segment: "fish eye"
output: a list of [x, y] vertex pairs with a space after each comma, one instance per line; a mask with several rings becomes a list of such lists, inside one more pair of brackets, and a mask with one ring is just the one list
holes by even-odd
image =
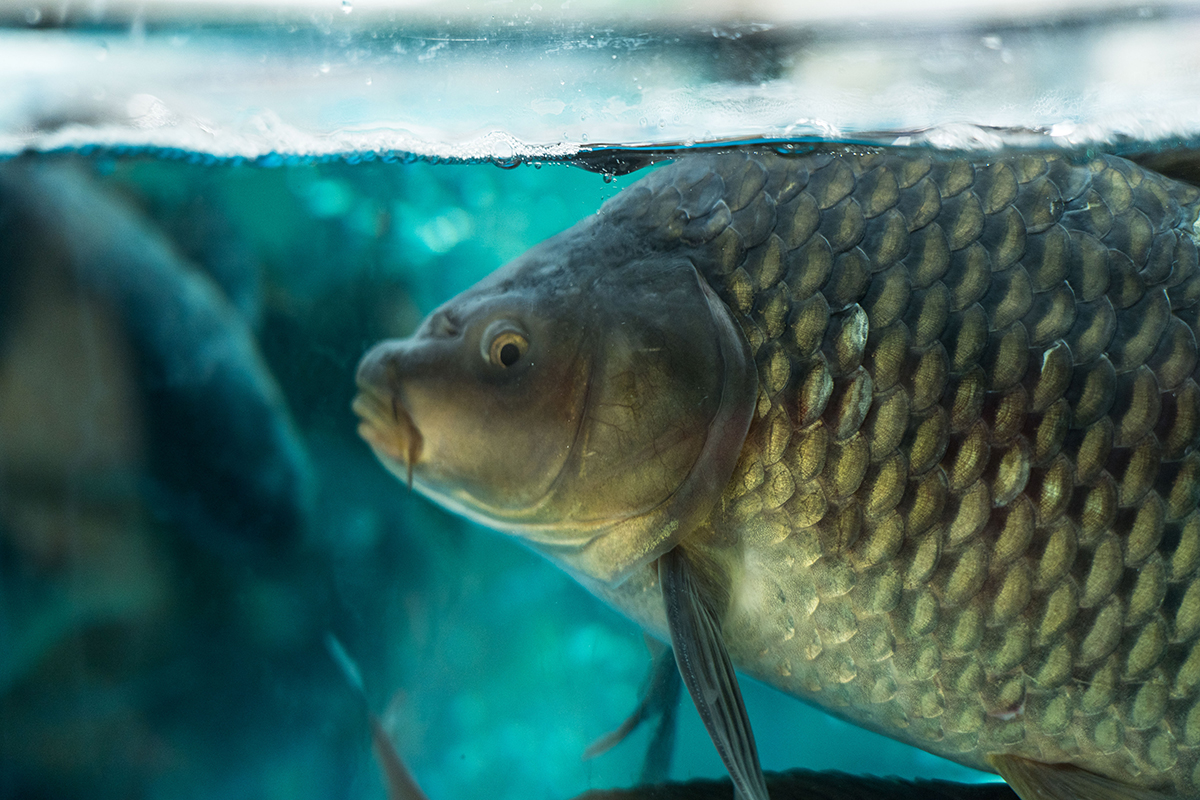
[[509, 329], [496, 333], [491, 339], [487, 352], [488, 360], [494, 365], [508, 368], [518, 363], [528, 350], [529, 343], [524, 335], [516, 331]]

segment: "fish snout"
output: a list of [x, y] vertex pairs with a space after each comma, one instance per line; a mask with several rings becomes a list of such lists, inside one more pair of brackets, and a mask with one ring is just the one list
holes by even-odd
[[396, 358], [404, 352], [403, 342], [385, 341], [375, 346], [364, 355], [359, 364], [356, 375], [359, 392], [352, 404], [352, 409], [360, 418], [358, 432], [384, 464], [397, 473], [402, 469], [411, 488], [413, 468], [421, 453], [423, 438], [411, 415], [402, 402], [399, 370]]
[[403, 350], [403, 343], [396, 340], [386, 340], [375, 345], [361, 358], [356, 372], [356, 383], [361, 391], [373, 390], [394, 391], [398, 388], [395, 384], [398, 377], [396, 358]]

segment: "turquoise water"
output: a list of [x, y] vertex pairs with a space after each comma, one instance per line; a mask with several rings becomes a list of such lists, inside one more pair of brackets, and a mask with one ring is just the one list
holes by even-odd
[[[386, 474], [355, 434], [353, 371], [362, 352], [378, 339], [407, 333], [428, 310], [532, 245], [593, 211], [639, 174], [609, 180], [575, 167], [328, 163], [285, 167], [203, 166], [150, 158], [43, 158], [32, 165], [77, 203], [14, 216], [51, 190], [16, 178], [30, 161], [7, 162], [0, 196], [4, 301], [0, 348], [0, 797], [370, 798], [384, 796], [361, 708], [325, 650], [326, 636], [335, 635], [359, 663], [369, 699], [431, 800], [462, 798], [568, 798], [588, 788], [630, 785], [638, 773], [648, 736], [644, 730], [610, 753], [585, 763], [582, 752], [632, 711], [651, 657], [639, 631], [521, 545], [439, 511]], [[155, 357], [192, 365], [223, 333], [187, 334], [156, 323], [155, 295], [125, 301], [77, 262], [121, 220], [115, 260], [163, 246], [171, 268], [216, 288], [213, 302], [231, 310], [223, 325], [247, 331], [260, 357], [258, 390], [205, 390], [204, 407], [186, 408], [186, 395], [163, 394]], [[802, 766], [974, 779], [975, 773], [850, 727], [749, 681], [745, 691], [766, 769]], [[672, 777], [721, 776], [724, 771], [690, 704], [684, 703]], [[272, 433], [230, 424], [255, 412], [255, 396], [278, 386]], [[283, 482], [263, 483], [246, 453], [274, 452]], [[137, 287], [141, 272], [106, 265]], [[42, 279], [62, 270], [62, 283], [47, 287]]]

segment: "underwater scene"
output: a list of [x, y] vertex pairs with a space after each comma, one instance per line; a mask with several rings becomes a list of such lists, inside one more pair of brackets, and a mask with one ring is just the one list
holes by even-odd
[[1097, 10], [1069, 2], [1038, 13], [979, 4], [901, 24], [887, 11], [675, 8], [636, 18], [620, 4], [522, 10], [342, 3], [245, 8], [229, 4], [0, 5], [0, 338], [0, 798], [185, 798], [734, 798], [776, 798], [1196, 797], [1200, 777], [1200, 365], [1200, 222], [1200, 13], [1185, 3]]
[[[626, 184], [567, 166], [502, 170], [492, 165], [313, 165], [278, 168], [192, 166], [152, 159], [12, 160], [3, 166], [5, 275], [4, 466], [4, 787], [9, 796], [380, 797], [366, 718], [325, 644], [334, 634], [358, 664], [370, 700], [429, 797], [570, 797], [587, 788], [626, 786], [639, 772], [649, 733], [586, 763], [582, 753], [633, 711], [652, 656], [639, 630], [540, 557], [511, 541], [436, 508], [383, 470], [354, 430], [355, 366], [374, 342], [411, 333], [424, 314], [543, 239], [590, 214]], [[865, 748], [877, 774], [969, 776], [968, 771], [866, 733], [750, 682], [744, 686], [767, 767], [817, 766], [857, 771]], [[683, 706], [673, 777], [720, 776], [722, 767], [695, 714]]]

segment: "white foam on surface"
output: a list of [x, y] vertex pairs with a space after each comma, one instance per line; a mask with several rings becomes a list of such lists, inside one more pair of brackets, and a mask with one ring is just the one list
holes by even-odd
[[453, 160], [561, 160], [594, 145], [653, 145], [753, 139], [824, 138], [990, 149], [1018, 142], [1058, 146], [1196, 137], [1200, 128], [1200, 17], [1175, 10], [1169, 14], [1072, 26], [948, 25], [943, 29], [879, 25], [841, 27], [749, 26], [737, 32], [694, 24], [652, 32], [579, 23], [524, 28], [405, 25], [402, 19], [367, 26], [347, 15], [314, 16], [310, 24], [211, 26], [121, 24], [61, 29], [0, 29], [0, 154], [87, 148], [144, 148], [245, 159], [402, 155]]

